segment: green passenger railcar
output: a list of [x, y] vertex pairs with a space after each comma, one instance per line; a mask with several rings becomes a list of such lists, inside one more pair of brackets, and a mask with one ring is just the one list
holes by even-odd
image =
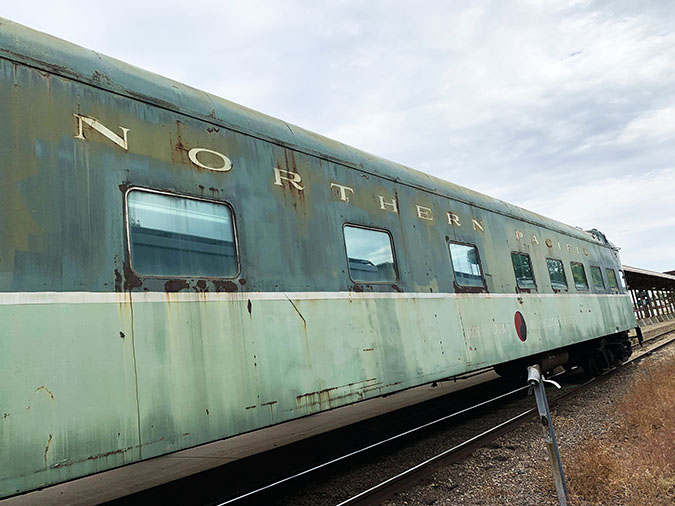
[[371, 155], [221, 99], [7, 21], [0, 21], [0, 497], [8, 496], [496, 364], [502, 364], [575, 345], [624, 336], [636, 323], [621, 277], [617, 250], [598, 232], [589, 233]]

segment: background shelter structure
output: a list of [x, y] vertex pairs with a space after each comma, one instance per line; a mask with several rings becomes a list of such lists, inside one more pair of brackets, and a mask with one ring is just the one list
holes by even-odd
[[675, 278], [674, 271], [664, 273], [637, 268], [624, 265], [623, 269], [627, 285], [631, 295], [636, 316], [641, 326], [663, 322], [675, 319]]

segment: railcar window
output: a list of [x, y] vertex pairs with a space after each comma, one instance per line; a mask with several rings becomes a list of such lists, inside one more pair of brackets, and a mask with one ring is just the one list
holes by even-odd
[[522, 290], [536, 290], [536, 285], [529, 255], [524, 253], [512, 252], [511, 257], [513, 265], [518, 288]]
[[619, 281], [621, 288], [620, 292], [625, 292], [626, 288], [625, 276], [625, 272], [623, 270], [619, 270]]
[[610, 291], [614, 293], [618, 293], [619, 289], [617, 281], [616, 274], [614, 270], [610, 268], [606, 268], [606, 272], [608, 280]]
[[374, 283], [393, 282], [397, 280], [397, 274], [395, 266], [391, 236], [385, 231], [370, 229], [347, 225], [344, 228], [344, 236], [351, 279], [356, 282]]
[[605, 290], [605, 285], [604, 281], [600, 267], [594, 266], [590, 267], [593, 285], [596, 290]]
[[579, 262], [571, 262], [571, 268], [575, 286], [579, 290], [588, 290], [589, 287], [583, 264]]
[[456, 282], [459, 286], [484, 288], [484, 284], [477, 248], [473, 245], [464, 244], [452, 242], [448, 244]]
[[153, 276], [232, 277], [237, 274], [238, 266], [232, 213], [229, 205], [139, 190], [132, 190], [127, 195], [129, 235], [132, 266], [137, 273]]
[[563, 263], [561, 260], [557, 259], [547, 258], [546, 261], [552, 287], [554, 291], [560, 291], [568, 289]]

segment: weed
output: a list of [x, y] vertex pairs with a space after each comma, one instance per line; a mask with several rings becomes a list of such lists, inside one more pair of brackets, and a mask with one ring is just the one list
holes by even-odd
[[641, 370], [624, 399], [617, 403], [616, 411], [618, 423], [599, 440], [587, 439], [567, 457], [566, 473], [572, 499], [579, 504], [611, 504], [644, 505], [675, 504], [675, 358], [671, 357], [647, 370]]

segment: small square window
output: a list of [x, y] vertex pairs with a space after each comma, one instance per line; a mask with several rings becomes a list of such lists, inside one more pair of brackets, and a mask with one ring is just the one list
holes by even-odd
[[590, 267], [593, 285], [595, 290], [605, 291], [605, 285], [604, 281], [600, 267], [594, 266]]
[[449, 249], [456, 282], [457, 286], [475, 289], [481, 289], [477, 291], [484, 291], [485, 284], [483, 278], [477, 249], [474, 245], [450, 242]]
[[554, 291], [566, 291], [568, 288], [563, 263], [561, 260], [557, 259], [547, 258], [546, 261], [552, 287]]
[[606, 271], [608, 281], [610, 290], [613, 293], [618, 293], [619, 289], [617, 281], [616, 274], [614, 270], [610, 268], [607, 268]]
[[515, 252], [511, 252], [511, 257], [517, 283], [517, 287], [522, 291], [526, 291], [537, 290], [530, 258], [528, 254]]
[[140, 190], [131, 190], [127, 195], [129, 240], [132, 268], [140, 274], [165, 277], [234, 277], [238, 272], [238, 264], [232, 213], [229, 206], [225, 204]]
[[354, 282], [371, 283], [391, 283], [397, 281], [397, 273], [395, 264], [391, 237], [387, 231], [371, 229], [356, 226], [344, 225], [344, 236], [349, 268], [350, 277]]
[[577, 290], [588, 290], [589, 288], [585, 271], [583, 264], [579, 262], [571, 262], [571, 268], [575, 286]]

